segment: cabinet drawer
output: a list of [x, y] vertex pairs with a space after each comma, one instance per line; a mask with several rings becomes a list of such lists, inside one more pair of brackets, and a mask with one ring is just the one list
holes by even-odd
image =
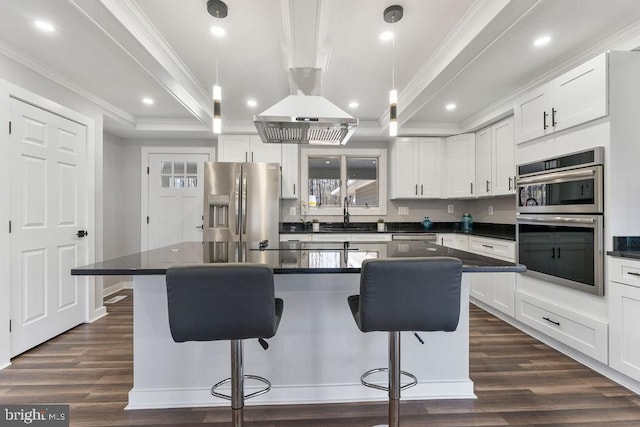
[[608, 354], [608, 324], [605, 322], [538, 298], [520, 291], [516, 291], [516, 319], [529, 326], [603, 363], [607, 364]]
[[469, 241], [469, 251], [479, 254], [508, 261], [514, 262], [515, 258], [515, 242], [506, 241], [497, 239], [482, 238], [470, 236]]
[[636, 287], [640, 287], [640, 260], [634, 260], [626, 258], [608, 257], [608, 263], [609, 271], [608, 269], [609, 279], [612, 281], [625, 284]]
[[392, 241], [392, 235], [388, 233], [352, 233], [350, 241], [353, 242], [369, 242]]

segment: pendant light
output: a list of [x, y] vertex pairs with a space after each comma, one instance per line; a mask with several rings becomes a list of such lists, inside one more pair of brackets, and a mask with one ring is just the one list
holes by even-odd
[[[214, 108], [213, 117], [213, 130], [214, 134], [221, 134], [222, 130], [221, 115], [221, 88], [218, 79], [219, 75], [218, 70], [218, 52], [216, 52], [216, 81], [212, 91], [213, 104]], [[218, 23], [219, 19], [227, 16], [228, 12], [228, 7], [222, 0], [208, 0], [207, 5], [207, 10], [212, 16], [216, 17], [216, 26]]]
[[[398, 129], [397, 122], [397, 105], [398, 95], [395, 86], [395, 28], [392, 32], [392, 88], [389, 93], [389, 136], [396, 137]], [[393, 5], [386, 8], [383, 13], [384, 21], [393, 25], [401, 19], [403, 15], [403, 7], [399, 5]]]

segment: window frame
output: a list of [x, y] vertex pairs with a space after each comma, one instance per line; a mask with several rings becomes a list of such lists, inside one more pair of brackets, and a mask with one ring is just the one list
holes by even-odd
[[[379, 207], [349, 206], [349, 212], [351, 216], [382, 216], [387, 214], [387, 149], [352, 148], [336, 150], [321, 148], [306, 147], [301, 149], [301, 211], [314, 217], [343, 215], [344, 199], [347, 193], [347, 157], [366, 158], [377, 158], [378, 176], [378, 193]], [[308, 185], [309, 169], [309, 157], [321, 157], [323, 156], [332, 156], [340, 158], [340, 206], [332, 207], [308, 207], [309, 193]]]

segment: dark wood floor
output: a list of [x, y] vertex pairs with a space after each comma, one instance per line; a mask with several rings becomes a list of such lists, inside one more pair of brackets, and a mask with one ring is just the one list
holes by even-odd
[[[471, 316], [470, 369], [478, 400], [438, 400], [401, 402], [402, 427], [425, 426], [640, 426], [640, 397], [530, 337], [472, 305]], [[132, 386], [132, 297], [130, 292], [122, 291], [128, 298], [107, 307], [110, 315], [91, 324], [82, 325], [12, 360], [12, 366], [0, 372], [0, 404], [71, 404], [71, 426], [112, 426], [129, 425], [148, 426], [171, 425], [189, 426], [196, 425], [229, 426], [230, 410], [226, 408], [208, 408], [124, 411], [128, 392]], [[380, 403], [246, 407], [245, 417], [249, 427], [362, 427], [385, 423], [387, 406]]]

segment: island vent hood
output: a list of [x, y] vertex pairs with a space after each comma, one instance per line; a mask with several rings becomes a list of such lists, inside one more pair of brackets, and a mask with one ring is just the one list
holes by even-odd
[[291, 68], [289, 72], [291, 94], [258, 115], [254, 116], [254, 123], [261, 138], [264, 143], [284, 143], [330, 145], [344, 145], [353, 134], [358, 124], [358, 119], [353, 117], [320, 95], [322, 69], [313, 68]]

